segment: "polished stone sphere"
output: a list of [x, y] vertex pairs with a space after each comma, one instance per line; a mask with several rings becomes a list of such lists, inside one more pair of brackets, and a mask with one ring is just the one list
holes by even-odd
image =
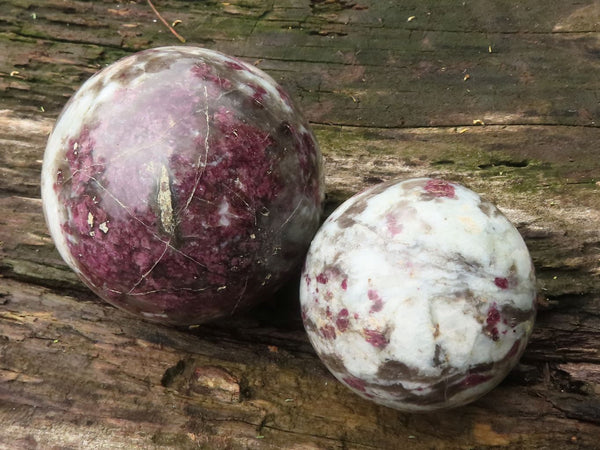
[[426, 412], [463, 405], [476, 399], [496, 386], [519, 360], [531, 333], [535, 315], [535, 286], [534, 267], [523, 239], [515, 228], [498, 209], [465, 187], [439, 179], [420, 178], [381, 184], [356, 195], [341, 205], [325, 222], [313, 240], [306, 260], [300, 291], [304, 325], [316, 352], [335, 377], [356, 393], [377, 403], [408, 412]]
[[319, 223], [323, 193], [321, 158], [316, 140], [290, 98], [273, 79], [255, 67], [218, 52], [192, 47], [165, 47], [143, 51], [115, 62], [89, 79], [68, 102], [57, 121], [45, 150], [42, 178], [43, 207], [50, 232], [62, 257], [90, 288], [109, 303], [153, 321], [186, 326], [230, 314], [269, 298], [300, 265]]

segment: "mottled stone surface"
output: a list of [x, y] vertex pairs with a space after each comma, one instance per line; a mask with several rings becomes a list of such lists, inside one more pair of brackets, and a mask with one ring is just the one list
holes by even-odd
[[315, 138], [285, 92], [265, 73], [234, 58], [212, 51], [191, 47], [165, 47], [144, 51], [116, 62], [89, 79], [66, 105], [49, 139], [44, 158], [42, 178], [42, 195], [47, 222], [55, 243], [63, 258], [94, 292], [112, 304], [155, 321], [180, 325], [197, 323], [231, 313], [269, 297], [300, 263], [319, 222], [323, 192], [320, 153]]
[[535, 314], [535, 283], [534, 268], [525, 244], [519, 233], [497, 208], [463, 186], [437, 179], [421, 178], [378, 185], [349, 199], [328, 218], [313, 240], [306, 262], [300, 291], [304, 323], [313, 346], [330, 371], [344, 384], [360, 395], [381, 404], [407, 411], [428, 411], [462, 405], [480, 397], [499, 383], [516, 363], [523, 351], [532, 330]]

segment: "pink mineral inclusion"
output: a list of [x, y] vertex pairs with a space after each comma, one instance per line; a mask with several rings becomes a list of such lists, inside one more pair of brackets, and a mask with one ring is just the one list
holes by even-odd
[[486, 322], [489, 325], [495, 325], [499, 323], [501, 319], [501, 315], [496, 306], [496, 304], [493, 304], [488, 311]]
[[355, 377], [344, 377], [343, 380], [347, 385], [361, 392], [365, 392], [366, 388], [366, 382], [363, 380], [359, 378]]
[[331, 319], [333, 315], [329, 306], [327, 306], [326, 311], [326, 317], [329, 319]]
[[494, 280], [494, 284], [501, 289], [508, 289], [509, 285], [509, 282], [507, 278], [501, 277], [496, 277]]
[[257, 106], [262, 107], [262, 102], [267, 92], [263, 87], [255, 85], [251, 85], [250, 87], [254, 90], [254, 95], [252, 96], [252, 100], [254, 101]]
[[231, 69], [236, 70], [246, 70], [246, 69], [242, 64], [237, 62], [233, 60], [226, 62], [226, 66]]
[[397, 217], [392, 214], [387, 214], [385, 220], [386, 218], [386, 223], [388, 231], [393, 235], [391, 236], [395, 236], [403, 231], [403, 225], [398, 223], [398, 221]]
[[339, 312], [337, 317], [336, 324], [337, 327], [340, 332], [343, 332], [347, 330], [349, 324], [349, 320], [348, 318], [349, 314], [348, 310], [345, 308]]
[[371, 314], [372, 313], [381, 311], [383, 307], [383, 301], [376, 290], [372, 289], [368, 290], [368, 297], [373, 303], [370, 309]]
[[424, 190], [435, 197], [455, 198], [455, 190], [454, 186], [450, 183], [444, 180], [432, 179], [427, 181]]
[[486, 320], [486, 329], [491, 335], [493, 340], [496, 341], [499, 339], [499, 333], [497, 325], [501, 320], [501, 315], [496, 306], [496, 303], [489, 308]]
[[319, 273], [316, 278], [317, 282], [321, 284], [325, 284], [328, 283], [328, 278], [326, 274], [324, 273]]
[[205, 63], [196, 63], [191, 70], [194, 75], [206, 81], [209, 81], [216, 84], [223, 89], [230, 89], [232, 85], [230, 81], [226, 78], [220, 76], [215, 73], [213, 69], [209, 64]]
[[320, 331], [322, 335], [325, 339], [332, 340], [336, 338], [336, 332], [334, 327], [333, 326], [328, 324], [320, 328]]
[[487, 381], [491, 379], [492, 375], [487, 374], [487, 375], [476, 373], [471, 373], [466, 376], [466, 377], [461, 383], [462, 386], [469, 387], [478, 385]]
[[377, 348], [383, 349], [389, 344], [389, 340], [386, 337], [382, 332], [378, 330], [364, 329], [363, 331], [366, 337], [366, 341], [372, 345]]
[[306, 320], [307, 318], [307, 309], [306, 307], [302, 307], [301, 312], [301, 316], [302, 320]]

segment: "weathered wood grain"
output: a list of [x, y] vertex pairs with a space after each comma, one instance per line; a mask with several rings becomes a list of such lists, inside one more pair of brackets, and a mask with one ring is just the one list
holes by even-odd
[[428, 415], [407, 415], [367, 403], [340, 386], [326, 371], [310, 347], [300, 324], [294, 282], [266, 305], [244, 315], [190, 330], [177, 330], [141, 322], [96, 300], [67, 268], [54, 249], [43, 222], [39, 192], [39, 175], [46, 137], [66, 100], [91, 74], [120, 57], [151, 46], [179, 44], [143, 1], [0, 0], [0, 448], [415, 448], [595, 448], [600, 431], [600, 82], [600, 3], [567, 1], [352, 1], [154, 1], [167, 21], [182, 20], [177, 29], [191, 45], [202, 45], [236, 55], [269, 72], [292, 94], [313, 124], [326, 160], [328, 211], [355, 192], [371, 184], [396, 177], [438, 175], [465, 184], [497, 204], [518, 227], [531, 250], [539, 279], [540, 311], [532, 340], [520, 364], [502, 385], [474, 404], [452, 411]]

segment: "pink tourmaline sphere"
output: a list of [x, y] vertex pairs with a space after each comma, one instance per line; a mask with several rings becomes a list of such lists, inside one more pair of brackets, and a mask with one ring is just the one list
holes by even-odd
[[353, 197], [340, 206], [325, 222], [313, 240], [307, 258], [300, 290], [303, 320], [309, 337], [317, 353], [333, 375], [356, 393], [377, 403], [408, 412], [426, 412], [463, 405], [480, 397], [502, 381], [523, 353], [534, 324], [536, 298], [534, 268], [526, 245], [518, 231], [496, 207], [461, 185], [437, 179], [417, 178], [378, 185]]
[[316, 139], [286, 93], [265, 73], [237, 59], [213, 51], [192, 47], [166, 47], [143, 51], [116, 62], [90, 78], [69, 101], [60, 116], [49, 139], [44, 158], [42, 178], [43, 206], [50, 232], [62, 257], [90, 288], [109, 303], [153, 321], [178, 325], [196, 324], [246, 308], [270, 297], [300, 264], [319, 223], [323, 193], [321, 157]]

